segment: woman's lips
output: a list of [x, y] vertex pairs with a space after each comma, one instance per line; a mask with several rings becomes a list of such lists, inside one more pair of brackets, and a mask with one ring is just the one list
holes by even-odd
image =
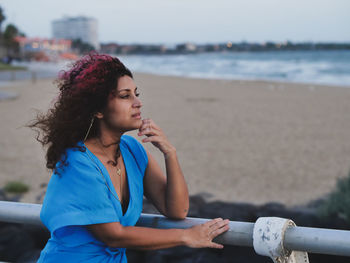
[[133, 114], [132, 117], [137, 119], [141, 119], [141, 113], [136, 113], [138, 114]]

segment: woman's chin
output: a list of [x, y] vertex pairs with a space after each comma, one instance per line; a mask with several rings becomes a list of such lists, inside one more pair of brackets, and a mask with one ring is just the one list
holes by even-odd
[[130, 126], [129, 130], [128, 128], [129, 131], [138, 129], [140, 128], [142, 124], [142, 120], [135, 120]]

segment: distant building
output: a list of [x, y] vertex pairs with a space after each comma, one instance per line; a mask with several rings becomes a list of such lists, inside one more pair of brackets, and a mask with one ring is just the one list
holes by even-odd
[[164, 54], [168, 50], [166, 46], [162, 45], [150, 44], [127, 44], [123, 45], [115, 43], [109, 43], [103, 44], [102, 42], [100, 51], [101, 53], [114, 54]]
[[71, 40], [61, 39], [32, 38], [22, 37], [16, 37], [15, 40], [19, 43], [20, 53], [20, 57], [23, 59], [32, 59], [46, 61], [53, 61], [59, 59], [75, 59], [77, 56], [71, 53]]
[[96, 50], [100, 49], [98, 38], [98, 24], [96, 19], [82, 16], [77, 17], [65, 17], [61, 19], [55, 20], [52, 23], [52, 33], [54, 38], [61, 39], [70, 39], [72, 40], [79, 39], [83, 42], [87, 43], [93, 46]]
[[119, 44], [115, 43], [109, 43], [105, 44], [101, 44], [100, 52], [102, 53], [111, 54], [116, 54], [120, 53], [121, 46]]
[[195, 44], [191, 43], [185, 43], [183, 44], [179, 44], [176, 46], [176, 50], [180, 52], [192, 53], [196, 52], [197, 48], [197, 46]]

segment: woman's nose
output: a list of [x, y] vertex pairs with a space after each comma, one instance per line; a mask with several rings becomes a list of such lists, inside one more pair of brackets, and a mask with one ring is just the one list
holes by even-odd
[[135, 97], [135, 100], [133, 104], [133, 107], [137, 107], [138, 108], [142, 107], [142, 103], [140, 99], [137, 97]]

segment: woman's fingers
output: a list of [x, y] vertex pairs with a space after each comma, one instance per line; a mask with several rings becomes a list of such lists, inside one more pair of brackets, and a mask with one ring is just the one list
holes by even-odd
[[143, 139], [142, 142], [155, 142], [159, 143], [163, 142], [165, 137], [160, 128], [150, 119], [144, 119], [143, 121], [142, 119], [142, 124], [140, 128], [139, 129], [138, 135], [140, 136], [144, 135], [148, 137], [148, 138]]
[[[229, 221], [228, 219], [224, 220], [221, 218], [217, 218], [208, 222], [207, 222], [209, 227], [208, 232], [209, 230], [208, 234], [211, 240], [218, 236], [219, 235], [229, 230]], [[214, 244], [221, 246], [221, 245], [211, 242]], [[215, 247], [218, 248], [222, 248], [220, 247]]]
[[224, 220], [221, 218], [215, 218], [217, 219], [210, 220], [203, 224], [197, 225], [189, 229], [190, 237], [188, 245], [191, 247], [207, 247], [221, 249], [225, 246], [212, 241], [214, 238], [223, 233], [229, 230], [229, 220]]
[[218, 220], [215, 224], [213, 224], [209, 227], [214, 228], [219, 228], [223, 226], [228, 224], [229, 222], [229, 221], [227, 218], [226, 220], [220, 219], [222, 220]]
[[142, 139], [142, 142], [152, 142], [152, 144], [158, 148], [163, 154], [167, 155], [168, 153], [172, 153], [176, 151], [176, 150], [170, 143], [161, 129], [150, 119], [144, 119], [143, 121], [142, 119], [142, 124], [139, 129], [138, 136], [146, 135], [145, 136], [149, 137], [147, 138]]
[[161, 131], [160, 127], [155, 124], [153, 120], [149, 119], [143, 119], [142, 121], [142, 125], [140, 126], [139, 131], [141, 131], [148, 128], [154, 129], [160, 131]]
[[161, 131], [156, 129], [152, 126], [146, 126], [148, 125], [144, 126], [143, 126], [139, 128], [139, 130], [138, 135], [140, 136], [144, 135], [148, 136], [153, 135], [161, 135]]
[[151, 136], [150, 136], [146, 138], [142, 139], [142, 142], [148, 142], [159, 143], [161, 142], [161, 138], [159, 136], [153, 135]]
[[159, 127], [154, 124], [153, 122], [149, 121], [143, 121], [143, 124], [140, 126], [138, 135], [140, 136], [143, 135], [147, 135], [147, 136], [156, 134], [159, 135], [160, 135], [161, 131]]
[[205, 223], [204, 224], [210, 227], [214, 225], [218, 222], [222, 221], [224, 219], [220, 218], [217, 218], [213, 219]]
[[211, 248], [222, 249], [225, 247], [223, 245], [213, 242], [211, 242], [209, 246]]
[[230, 225], [226, 224], [222, 226], [221, 227], [216, 229], [210, 233], [210, 235], [212, 239], [221, 234], [229, 230], [229, 226]]
[[150, 128], [147, 128], [143, 130], [138, 133], [139, 136], [145, 135], [147, 136], [158, 135], [158, 132]]

